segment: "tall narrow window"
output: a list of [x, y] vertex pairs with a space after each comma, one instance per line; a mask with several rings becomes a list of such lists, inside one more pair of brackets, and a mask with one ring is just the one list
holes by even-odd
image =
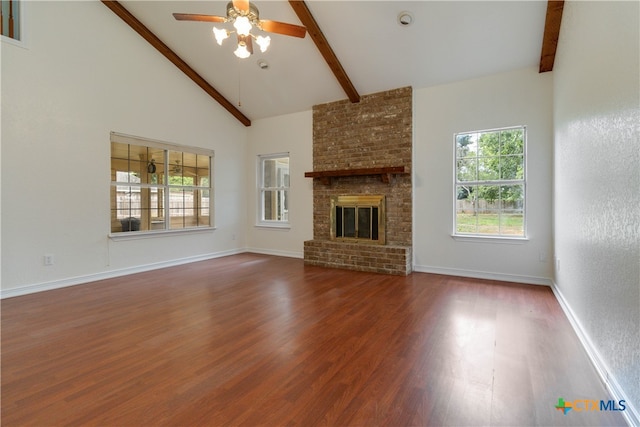
[[287, 225], [289, 221], [289, 185], [290, 181], [289, 168], [289, 153], [280, 154], [264, 155], [259, 156], [258, 167], [259, 185], [258, 218], [258, 225], [265, 225], [280, 226]]
[[516, 127], [482, 131], [459, 133], [454, 136], [455, 152], [455, 235], [469, 235], [511, 237], [525, 237], [525, 213], [525, 161], [526, 127]]
[[3, 36], [16, 40], [21, 40], [21, 1], [17, 0], [1, 0], [0, 19], [0, 31]]
[[111, 138], [111, 233], [155, 231], [203, 227], [212, 226], [211, 195], [212, 191], [211, 168], [214, 153], [210, 150], [179, 146], [135, 137], [112, 133]]

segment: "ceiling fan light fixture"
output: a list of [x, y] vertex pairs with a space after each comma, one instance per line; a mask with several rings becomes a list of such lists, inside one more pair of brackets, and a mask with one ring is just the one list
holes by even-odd
[[256, 37], [256, 42], [259, 46], [262, 53], [266, 52], [270, 44], [271, 39], [270, 36], [261, 36], [261, 35]]
[[271, 38], [267, 36], [257, 36], [251, 33], [254, 27], [261, 31], [301, 38], [305, 37], [307, 31], [305, 27], [282, 22], [260, 19], [258, 8], [248, 0], [232, 0], [227, 3], [227, 11], [226, 16], [179, 13], [172, 13], [175, 19], [181, 21], [211, 22], [232, 24], [233, 29], [220, 29], [213, 26], [213, 31], [216, 42], [220, 45], [235, 32], [238, 38], [238, 44], [234, 54], [239, 58], [247, 58], [253, 54], [253, 39], [259, 45], [261, 52], [266, 52], [270, 45]]
[[244, 36], [245, 36], [249, 35], [252, 28], [252, 25], [248, 17], [244, 16], [238, 16], [235, 20], [233, 24], [234, 27], [239, 35]]
[[234, 52], [234, 53], [238, 58], [243, 59], [248, 58], [251, 54], [247, 48], [245, 43], [243, 42], [239, 42], [237, 48]]
[[222, 42], [229, 37], [229, 32], [225, 29], [220, 29], [214, 26], [213, 29], [214, 36], [216, 40], [219, 45], [222, 45]]

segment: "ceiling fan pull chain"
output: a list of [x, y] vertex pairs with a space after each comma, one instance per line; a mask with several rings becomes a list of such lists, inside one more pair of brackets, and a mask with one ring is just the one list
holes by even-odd
[[240, 107], [242, 106], [241, 101], [241, 85], [240, 66], [240, 61], [238, 58], [237, 62], [238, 66], [238, 70], [237, 74], [238, 78], [238, 107]]

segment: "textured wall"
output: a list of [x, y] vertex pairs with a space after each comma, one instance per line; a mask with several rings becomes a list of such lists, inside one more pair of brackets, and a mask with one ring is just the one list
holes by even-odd
[[555, 278], [558, 287], [605, 364], [611, 381], [617, 381], [635, 407], [640, 408], [640, 131], [639, 2], [568, 2], [565, 6], [558, 53], [554, 70], [555, 156], [555, 253], [559, 263]]

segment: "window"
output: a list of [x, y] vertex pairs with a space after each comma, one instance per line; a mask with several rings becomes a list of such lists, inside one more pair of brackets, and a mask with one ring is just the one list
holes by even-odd
[[454, 235], [498, 236], [503, 237], [525, 237], [525, 159], [526, 127], [516, 127], [482, 131], [459, 133], [455, 135], [455, 224]]
[[21, 2], [17, 0], [1, 0], [0, 19], [0, 31], [3, 36], [16, 40], [21, 40], [21, 30], [20, 26], [21, 20]]
[[211, 172], [213, 152], [209, 150], [180, 146], [113, 133], [111, 139], [111, 233], [161, 231], [203, 227], [212, 227], [212, 185]]
[[289, 218], [289, 185], [290, 181], [289, 168], [289, 153], [280, 154], [264, 155], [258, 156], [259, 196], [258, 221], [259, 225], [263, 225], [280, 226], [288, 224]]

